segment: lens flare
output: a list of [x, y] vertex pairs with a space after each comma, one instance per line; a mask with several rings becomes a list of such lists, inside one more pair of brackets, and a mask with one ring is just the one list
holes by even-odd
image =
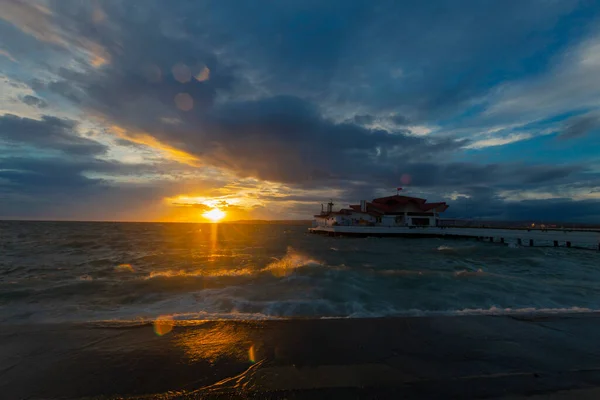
[[194, 76], [196, 80], [200, 81], [201, 82], [209, 80], [210, 76], [210, 70], [209, 68], [205, 66], [199, 73]]
[[211, 210], [204, 213], [203, 212], [203, 217], [212, 221], [213, 222], [217, 222], [224, 218], [226, 213], [219, 209], [216, 208]]
[[179, 93], [175, 96], [174, 100], [175, 104], [180, 110], [184, 111], [188, 111], [192, 109], [193, 107], [193, 98], [187, 93]]
[[155, 334], [159, 336], [163, 336], [172, 331], [175, 324], [174, 319], [170, 316], [160, 316], [154, 321], [153, 326]]
[[255, 363], [256, 361], [256, 357], [254, 345], [253, 345], [249, 348], [248, 355], [249, 360], [251, 363]]
[[126, 264], [121, 264], [115, 267], [115, 270], [121, 272], [134, 272], [134, 268], [130, 265], [132, 264], [124, 263]]

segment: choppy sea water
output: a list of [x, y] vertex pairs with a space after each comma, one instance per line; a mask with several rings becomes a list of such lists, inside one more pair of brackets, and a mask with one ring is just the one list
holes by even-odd
[[11, 222], [0, 222], [0, 320], [4, 323], [106, 321], [147, 321], [162, 316], [171, 316], [177, 319], [246, 319], [403, 316], [409, 315], [586, 312], [600, 310], [600, 253], [595, 251], [559, 248], [512, 247], [466, 240], [386, 238], [334, 238], [308, 234], [306, 226], [279, 225]]

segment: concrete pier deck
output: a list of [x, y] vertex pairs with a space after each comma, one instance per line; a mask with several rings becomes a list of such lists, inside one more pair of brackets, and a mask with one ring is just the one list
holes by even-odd
[[326, 234], [332, 236], [341, 236], [416, 237], [474, 238], [479, 240], [524, 246], [539, 246], [574, 247], [600, 250], [600, 231], [580, 229], [516, 229], [449, 227], [398, 227], [376, 226], [320, 226], [309, 228], [309, 232], [314, 233]]
[[481, 316], [319, 320], [231, 321], [198, 322], [192, 326], [176, 326], [170, 331], [161, 328], [162, 336], [156, 335], [152, 325], [129, 326], [65, 325], [42, 325], [4, 326], [0, 332], [0, 391], [3, 399], [134, 398], [138, 399], [247, 398], [267, 399], [274, 398], [300, 399], [411, 398], [443, 399], [456, 398], [554, 399], [577, 398], [596, 398], [600, 393], [600, 314], [567, 314], [540, 316]]

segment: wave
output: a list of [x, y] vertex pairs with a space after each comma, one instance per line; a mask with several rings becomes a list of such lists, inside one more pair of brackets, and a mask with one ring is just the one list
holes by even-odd
[[509, 308], [491, 307], [486, 309], [484, 308], [438, 311], [414, 309], [401, 311], [394, 310], [380, 311], [357, 311], [347, 315], [310, 316], [277, 315], [268, 313], [256, 312], [213, 312], [205, 311], [163, 314], [157, 316], [132, 319], [112, 319], [89, 321], [95, 325], [120, 327], [152, 324], [158, 320], [170, 319], [177, 325], [191, 325], [211, 321], [243, 321], [311, 319], [361, 319], [388, 318], [392, 317], [400, 318], [449, 317], [472, 316], [539, 316], [585, 314], [595, 314], [600, 313], [600, 309], [594, 309], [582, 307], [550, 308], [534, 308], [530, 307], [520, 308]]
[[401, 269], [387, 269], [385, 270], [377, 270], [373, 271], [378, 274], [385, 275], [393, 275], [408, 276], [417, 275], [421, 276], [426, 275], [439, 274], [438, 272], [432, 271], [407, 270]]
[[283, 277], [288, 276], [298, 269], [303, 267], [318, 266], [324, 265], [310, 257], [295, 251], [292, 247], [288, 247], [286, 255], [280, 259], [272, 256], [273, 261], [262, 268], [256, 268], [246, 267], [234, 269], [200, 269], [196, 270], [172, 269], [150, 272], [144, 279], [164, 278], [185, 277], [233, 277], [257, 275], [267, 273], [271, 274], [277, 277]]
[[181, 277], [225, 277], [248, 276], [256, 273], [258, 271], [247, 268], [241, 268], [239, 269], [228, 269], [210, 270], [206, 269], [189, 271], [181, 269], [177, 270], [152, 271], [142, 279], [168, 278]]
[[[574, 307], [550, 308], [537, 308], [533, 307], [515, 308], [503, 308], [493, 306], [487, 309], [483, 308], [472, 309], [466, 308], [466, 309], [441, 312], [440, 315], [505, 315], [528, 314], [542, 315], [549, 314], [566, 314], [589, 313], [600, 313], [600, 309], [594, 309], [590, 308], [573, 306]], [[439, 312], [429, 310], [428, 315], [434, 315]]]
[[250, 321], [287, 320], [292, 318], [272, 316], [259, 313], [223, 313], [198, 311], [200, 312], [178, 313], [160, 315], [156, 317], [143, 317], [132, 319], [120, 319], [118, 318], [92, 321], [87, 322], [94, 326], [110, 328], [112, 327], [119, 328], [124, 328], [140, 326], [151, 325], [158, 321], [167, 320], [172, 321], [174, 325], [181, 326], [189, 326], [196, 325], [211, 321]]
[[408, 276], [448, 276], [461, 277], [484, 276], [496, 276], [500, 277], [505, 278], [504, 276], [496, 274], [492, 274], [484, 272], [483, 269], [480, 268], [475, 270], [469, 270], [465, 269], [459, 270], [453, 272], [449, 271], [431, 270], [416, 270], [394, 269], [377, 270], [373, 270], [376, 274], [383, 275]]
[[276, 276], [282, 277], [290, 274], [299, 268], [307, 266], [319, 266], [323, 264], [305, 255], [295, 251], [292, 247], [288, 247], [286, 254], [282, 259], [273, 258], [276, 260], [261, 270], [261, 272], [269, 272]]
[[478, 250], [478, 246], [474, 245], [456, 246], [445, 245], [441, 245], [437, 247], [437, 251], [441, 252], [450, 253], [466, 253], [473, 252]]
[[475, 271], [463, 270], [462, 270], [454, 272], [454, 275], [457, 277], [478, 276], [481, 276], [488, 275], [480, 268]]
[[[445, 309], [432, 309], [412, 308], [388, 302], [351, 299], [306, 298], [292, 292], [279, 291], [278, 285], [273, 283], [264, 287], [263, 291], [258, 294], [253, 286], [230, 286], [218, 288], [206, 288], [157, 301], [141, 296], [126, 304], [121, 298], [119, 308], [107, 303], [100, 306], [93, 304], [83, 304], [75, 305], [68, 302], [32, 303], [6, 308], [0, 312], [0, 322], [85, 322], [92, 323], [109, 321], [116, 324], [129, 323], [145, 324], [166, 316], [177, 321], [249, 320], [297, 319], [346, 318], [376, 318], [497, 315], [525, 315], [529, 316], [567, 314], [599, 313], [600, 309], [592, 307], [570, 306], [546, 307], [542, 305], [535, 307], [501, 307], [497, 306], [485, 307], [449, 307]], [[88, 286], [95, 282], [80, 282]], [[279, 299], [272, 298], [275, 293]], [[73, 290], [67, 287], [63, 290]]]
[[600, 309], [572, 306], [574, 307], [550, 308], [537, 308], [533, 307], [513, 308], [492, 307], [488, 308], [470, 308], [450, 310], [429, 310], [413, 309], [400, 311], [396, 310], [391, 310], [368, 312], [359, 312], [351, 314], [347, 316], [329, 316], [319, 317], [322, 319], [375, 318], [398, 317], [429, 317], [442, 316], [446, 317], [461, 316], [484, 316], [488, 315], [499, 316], [497, 315], [506, 316], [521, 315], [536, 316], [551, 315], [600, 313]]

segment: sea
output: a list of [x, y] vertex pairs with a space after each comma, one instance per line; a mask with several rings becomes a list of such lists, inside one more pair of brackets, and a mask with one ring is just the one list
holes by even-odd
[[325, 318], [363, 318], [441, 315], [548, 313], [600, 312], [600, 251], [576, 249], [508, 246], [462, 239], [360, 238], [329, 237], [307, 233], [308, 225], [270, 224], [232, 224], [57, 222], [0, 221], [0, 321], [5, 324], [76, 322], [144, 323], [160, 318], [187, 320]]

